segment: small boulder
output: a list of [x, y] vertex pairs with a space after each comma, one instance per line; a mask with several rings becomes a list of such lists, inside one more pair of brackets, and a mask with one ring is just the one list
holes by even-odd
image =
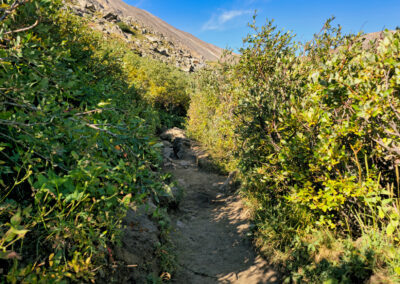
[[181, 162], [180, 160], [177, 164], [181, 167], [185, 169], [189, 168], [190, 167], [194, 166], [194, 165], [191, 161], [183, 160]]
[[163, 157], [164, 161], [169, 161], [171, 157], [172, 159], [174, 155], [174, 153], [173, 148], [171, 147], [164, 147], [162, 150]]
[[172, 148], [172, 144], [168, 141], [167, 140], [163, 140], [162, 142], [164, 147], [168, 148], [168, 147]]
[[112, 11], [108, 11], [103, 17], [105, 19], [109, 21], [117, 21], [119, 20], [119, 16]]
[[[126, 227], [123, 234], [121, 247], [115, 247], [115, 259], [123, 262], [127, 266], [135, 267], [135, 269], [131, 269], [126, 273], [130, 274], [124, 276], [130, 279], [133, 279], [139, 283], [145, 283], [140, 281], [145, 279], [149, 272], [160, 270], [159, 269], [157, 260], [154, 256], [157, 245], [159, 242], [159, 230], [156, 224], [150, 219], [149, 214], [152, 211], [148, 208], [154, 209], [155, 205], [150, 202], [147, 203], [147, 209], [142, 206], [135, 207], [129, 210], [123, 221], [123, 223]], [[151, 267], [151, 271], [149, 271], [149, 267]]]
[[93, 13], [95, 13], [97, 9], [95, 5], [92, 3], [88, 3], [85, 5], [85, 9], [90, 12]]
[[177, 137], [179, 138], [175, 138], [173, 142], [173, 151], [176, 158], [181, 159], [182, 159], [185, 153], [185, 146], [184, 139]]
[[159, 48], [157, 47], [153, 49], [154, 51], [164, 56], [169, 57], [170, 55], [168, 52], [168, 50], [164, 48]]

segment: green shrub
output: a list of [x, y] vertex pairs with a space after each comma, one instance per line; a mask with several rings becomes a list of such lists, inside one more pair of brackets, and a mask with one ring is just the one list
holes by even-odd
[[121, 21], [117, 23], [118, 27], [124, 32], [130, 34], [135, 35], [135, 31], [133, 30], [131, 26], [130, 26], [124, 22]]
[[232, 72], [230, 72], [230, 63], [226, 62], [225, 64], [218, 65], [213, 69], [199, 71], [196, 78], [196, 84], [195, 91], [192, 93], [190, 106], [188, 112], [187, 130], [190, 136], [200, 142], [205, 149], [207, 149], [216, 164], [223, 170], [228, 172], [234, 170], [237, 164], [234, 154], [236, 147], [234, 140], [235, 135], [234, 130], [237, 123], [237, 119], [234, 110], [237, 104], [239, 94], [237, 92], [238, 84], [234, 79]]
[[123, 60], [128, 63], [127, 69], [129, 82], [136, 87], [142, 95], [143, 99], [156, 108], [162, 110], [167, 113], [183, 117], [186, 115], [190, 102], [190, 95], [192, 91], [192, 81], [189, 75], [177, 68], [155, 60], [144, 59], [139, 57], [133, 53], [127, 53]]
[[[113, 264], [111, 247], [118, 242], [121, 230], [121, 221], [130, 202], [139, 203], [150, 196], [162, 192], [162, 185], [157, 171], [161, 157], [155, 133], [160, 124], [159, 113], [143, 99], [147, 90], [138, 88], [129, 80], [130, 62], [124, 62], [121, 55], [134, 54], [124, 44], [115, 40], [105, 40], [103, 34], [91, 30], [81, 19], [62, 7], [60, 2], [35, 0], [21, 5], [0, 23], [1, 58], [0, 66], [0, 260], [2, 271], [0, 282], [25, 283], [93, 282], [99, 274], [108, 275]], [[33, 24], [38, 18], [39, 24], [21, 32], [7, 33]], [[4, 8], [11, 7], [6, 3], [2, 3]]]
[[[400, 124], [400, 73], [399, 69], [400, 47], [400, 31], [383, 32], [383, 41], [363, 45], [362, 35], [342, 35], [340, 27], [333, 28], [330, 19], [314, 40], [304, 45], [296, 44], [293, 33], [280, 31], [270, 22], [261, 28], [251, 25], [254, 30], [247, 38], [238, 63], [217, 71], [217, 79], [201, 87], [202, 94], [193, 97], [189, 112], [188, 128], [193, 136], [205, 144], [224, 163], [237, 163], [241, 172], [242, 190], [253, 208], [258, 237], [265, 249], [269, 247], [278, 254], [286, 255], [295, 275], [297, 269], [304, 269], [306, 263], [315, 263], [314, 254], [299, 257], [315, 242], [310, 236], [317, 231], [331, 231], [339, 239], [339, 243], [350, 243], [361, 237], [365, 238], [373, 231], [377, 233], [387, 247], [398, 247], [399, 211], [399, 176], [398, 172], [400, 136], [398, 128]], [[381, 269], [387, 269], [393, 277], [398, 271], [398, 256], [386, 256], [384, 263], [374, 262], [383, 249], [373, 245], [365, 255], [368, 265], [357, 260], [349, 250], [343, 249], [339, 258], [347, 263], [341, 270], [345, 278], [335, 278], [338, 282], [354, 281], [357, 273], [364, 276], [356, 281], [367, 281], [371, 274]], [[227, 107], [234, 118], [226, 125], [228, 129], [221, 136], [218, 122], [226, 120], [226, 112], [220, 112]], [[327, 271], [323, 266], [311, 272], [320, 276]], [[233, 146], [223, 148], [229, 144], [232, 140]]]

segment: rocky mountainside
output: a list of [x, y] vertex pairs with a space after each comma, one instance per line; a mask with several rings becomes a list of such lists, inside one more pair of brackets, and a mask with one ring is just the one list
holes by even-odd
[[117, 36], [132, 44], [132, 48], [138, 52], [141, 56], [147, 56], [165, 62], [173, 64], [185, 71], [192, 72], [204, 66], [207, 61], [217, 61], [223, 53], [223, 49], [203, 41], [186, 32], [177, 29], [153, 15], [145, 11], [127, 4], [120, 0], [75, 0], [71, 6], [77, 14], [90, 19], [92, 27], [108, 34]]

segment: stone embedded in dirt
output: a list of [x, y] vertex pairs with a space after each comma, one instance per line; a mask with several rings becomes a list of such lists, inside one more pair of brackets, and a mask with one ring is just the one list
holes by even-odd
[[168, 148], [172, 148], [172, 143], [168, 142], [170, 141], [164, 140], [162, 142], [164, 147]]
[[173, 148], [171, 147], [165, 147], [162, 149], [162, 153], [163, 155], [164, 161], [168, 161], [169, 159], [174, 157], [174, 155]]
[[180, 228], [184, 228], [185, 226], [186, 225], [182, 222], [178, 220], [176, 223], [176, 225]]
[[[183, 159], [187, 150], [190, 146], [190, 140], [186, 138], [185, 131], [176, 127], [174, 127], [163, 132], [159, 137], [164, 140], [163, 145], [164, 145], [163, 154], [165, 159], [168, 160], [168, 158], [179, 159]], [[169, 152], [172, 146], [173, 153]]]
[[163, 168], [173, 168], [176, 166], [171, 162], [165, 162], [163, 166], [165, 167]]
[[192, 162], [184, 160], [180, 161], [178, 163], [181, 167], [186, 169], [192, 166], [193, 166]]
[[173, 140], [173, 151], [177, 159], [182, 159], [185, 153], [185, 146], [184, 139], [178, 137]]

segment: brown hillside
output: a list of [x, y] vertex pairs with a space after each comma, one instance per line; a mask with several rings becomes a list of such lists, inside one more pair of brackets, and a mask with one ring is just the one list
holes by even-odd
[[131, 17], [146, 26], [147, 26], [155, 31], [160, 33], [169, 38], [171, 41], [184, 46], [192, 52], [196, 56], [202, 56], [209, 61], [215, 61], [219, 59], [223, 51], [223, 49], [203, 41], [188, 33], [175, 28], [164, 21], [146, 11], [129, 5], [120, 0], [95, 0], [107, 10], [111, 10], [119, 14], [124, 17]]

